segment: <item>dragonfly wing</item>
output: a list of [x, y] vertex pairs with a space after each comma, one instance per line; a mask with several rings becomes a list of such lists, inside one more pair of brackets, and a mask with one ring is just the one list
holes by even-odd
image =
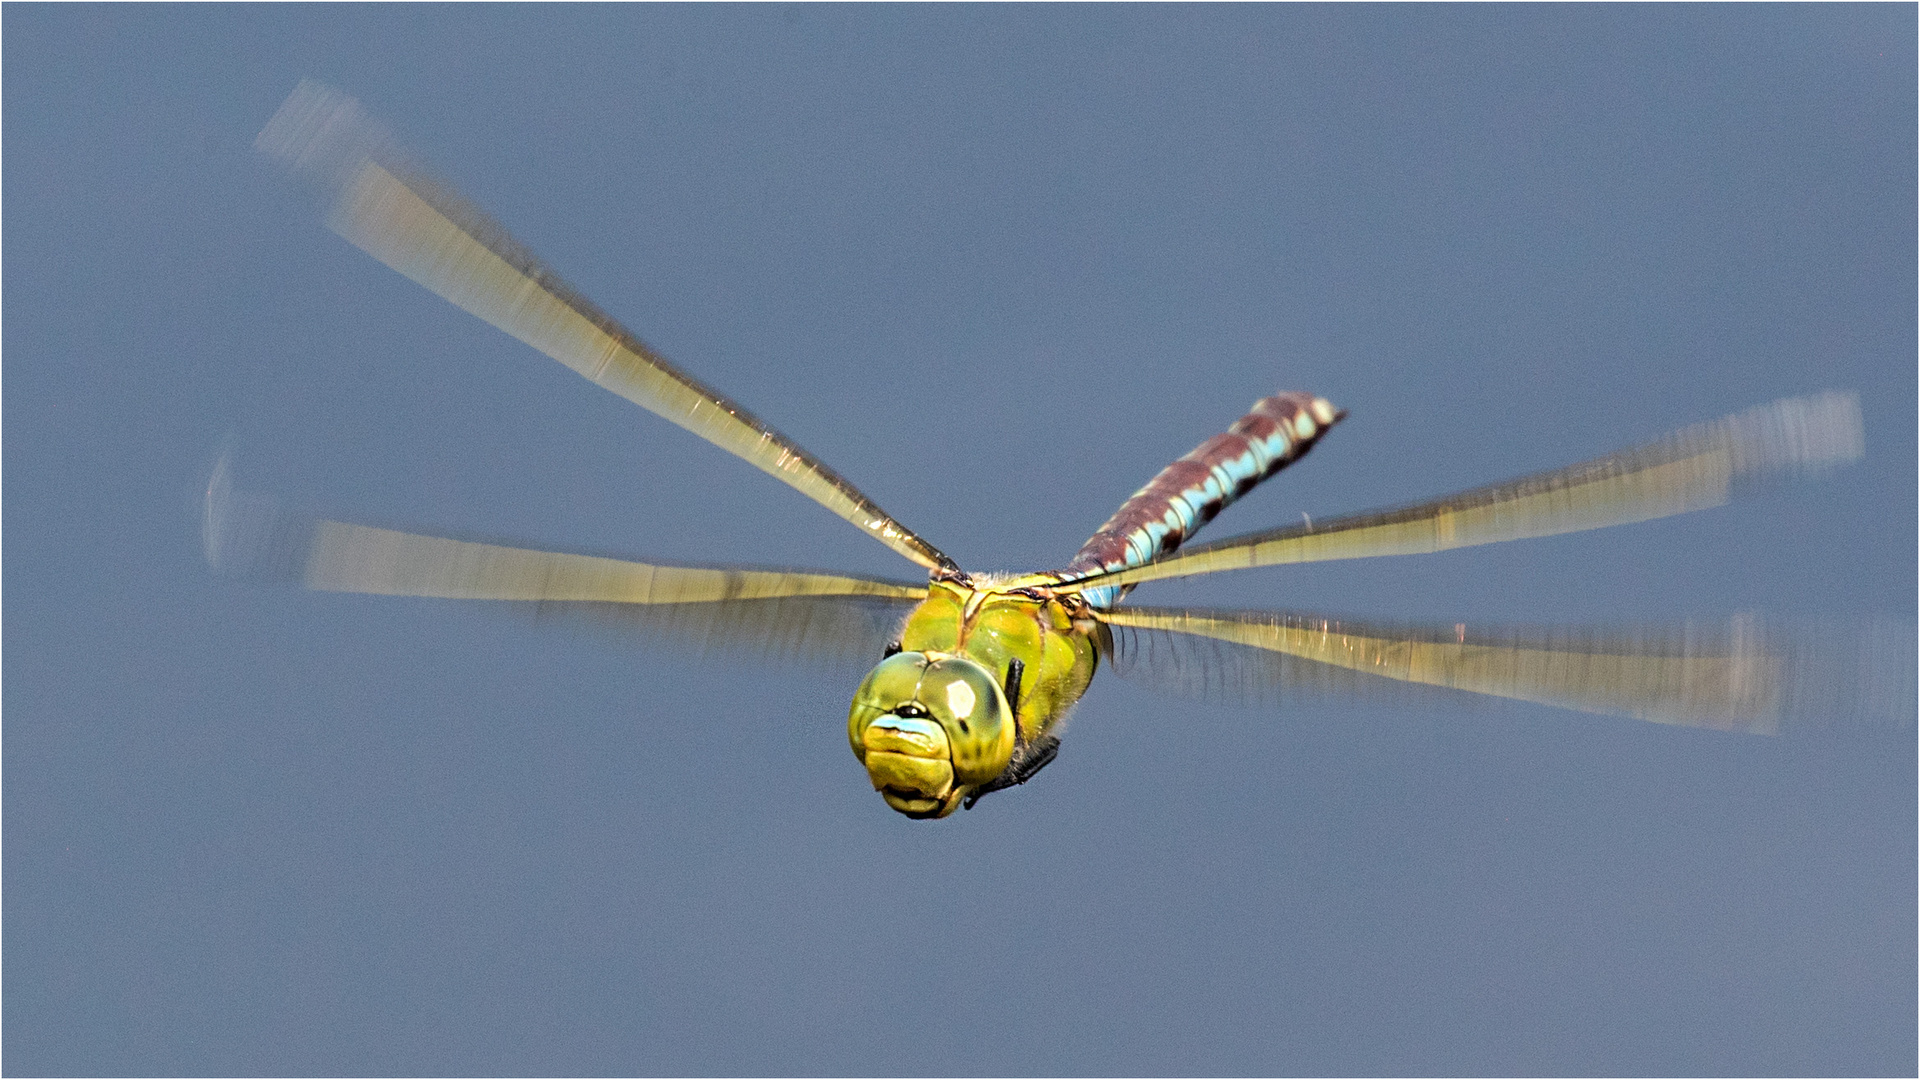
[[286, 512], [267, 499], [231, 492], [224, 461], [208, 488], [203, 526], [206, 557], [216, 570], [238, 577], [291, 581], [317, 591], [506, 602], [533, 607], [545, 614], [576, 612], [710, 646], [759, 645], [772, 651], [810, 657], [844, 654], [871, 662], [894, 635], [908, 610], [927, 594], [925, 585], [794, 569], [666, 565], [595, 555], [549, 551], [322, 519]]
[[1119, 608], [1099, 615], [1110, 629], [1107, 653], [1117, 673], [1176, 691], [1239, 699], [1321, 693], [1367, 695], [1409, 684], [1546, 704], [1578, 711], [1627, 716], [1660, 723], [1773, 734], [1784, 721], [1830, 720], [1843, 715], [1913, 722], [1914, 680], [1913, 632], [1888, 623], [1796, 635], [1747, 615], [1713, 627], [1690, 626], [1620, 631], [1562, 628], [1419, 627], [1340, 620], [1300, 613]]
[[1072, 585], [1104, 587], [1268, 565], [1424, 553], [1510, 540], [1554, 535], [1664, 517], [1724, 504], [1741, 482], [1783, 472], [1815, 472], [1859, 459], [1864, 449], [1858, 397], [1850, 393], [1829, 392], [1807, 398], [1787, 399], [1679, 432], [1653, 443], [1564, 468], [1403, 507], [1322, 520], [1221, 540], [1164, 560], [1111, 573], [1087, 575]]
[[311, 81], [301, 83], [256, 139], [256, 147], [320, 182], [334, 199], [329, 226], [380, 261], [604, 387], [665, 418], [780, 479], [916, 563], [929, 568], [953, 566], [950, 559], [889, 516], [848, 481], [751, 413], [679, 370], [561, 280], [504, 229], [447, 186], [426, 176], [353, 98]]
[[880, 660], [889, 646], [897, 643], [912, 603], [859, 596], [801, 596], [713, 603], [640, 606], [625, 604], [541, 603], [532, 609], [537, 618], [580, 617], [599, 628], [644, 636], [648, 648], [663, 646], [692, 649], [695, 654], [742, 653], [817, 670], [824, 666], [862, 673]]

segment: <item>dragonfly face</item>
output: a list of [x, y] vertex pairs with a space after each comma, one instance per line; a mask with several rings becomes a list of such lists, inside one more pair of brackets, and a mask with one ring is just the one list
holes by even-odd
[[913, 818], [937, 818], [951, 814], [968, 794], [998, 777], [1010, 762], [1017, 741], [1013, 714], [1001, 685], [988, 670], [972, 660], [943, 652], [899, 652], [874, 667], [857, 690], [849, 713], [848, 730], [851, 747], [889, 806]]

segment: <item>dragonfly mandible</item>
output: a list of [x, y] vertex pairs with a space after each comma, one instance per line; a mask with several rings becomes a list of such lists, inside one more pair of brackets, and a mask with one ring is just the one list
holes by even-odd
[[1176, 550], [1225, 506], [1309, 452], [1345, 414], [1321, 396], [1288, 392], [1261, 399], [1238, 421], [1168, 467], [1132, 496], [1060, 570], [1016, 575], [971, 574], [773, 427], [670, 363], [558, 278], [507, 231], [428, 173], [352, 97], [312, 81], [300, 85], [260, 134], [256, 147], [323, 187], [331, 229], [393, 269], [606, 388], [721, 447], [806, 495], [927, 572], [923, 582], [788, 569], [670, 565], [541, 550], [335, 521], [263, 516], [233, 494], [224, 460], [209, 485], [204, 526], [208, 560], [223, 568], [268, 548], [282, 571], [318, 591], [604, 606], [686, 619], [733, 637], [814, 646], [827, 638], [868, 643], [880, 659], [855, 690], [847, 721], [850, 746], [888, 806], [913, 818], [938, 818], [1032, 777], [1056, 756], [1062, 723], [1102, 664], [1138, 671], [1169, 668], [1176, 680], [1202, 684], [1234, 676], [1280, 683], [1333, 676], [1400, 681], [1662, 722], [1753, 732], [1772, 731], [1780, 712], [1782, 659], [1737, 619], [1727, 634], [1550, 634], [1364, 624], [1297, 613], [1148, 608], [1124, 602], [1132, 589], [1149, 581], [1272, 565], [1429, 552], [1638, 522], [1723, 504], [1742, 481], [1772, 473], [1815, 471], [1859, 458], [1862, 445], [1858, 400], [1841, 392], [1787, 399], [1579, 464], [1398, 508], [1314, 520]]

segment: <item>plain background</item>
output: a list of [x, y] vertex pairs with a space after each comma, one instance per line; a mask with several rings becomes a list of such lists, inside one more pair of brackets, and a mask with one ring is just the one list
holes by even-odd
[[1912, 1073], [1916, 1067], [1915, 744], [1911, 725], [1750, 739], [1440, 696], [1255, 708], [1171, 698], [1102, 678], [1040, 781], [939, 824], [887, 812], [844, 745], [844, 707], [858, 673], [781, 666], [446, 603], [312, 595], [216, 580], [200, 560], [197, 498], [224, 443], [243, 487], [336, 513], [668, 559], [794, 564], [907, 576], [912, 569], [792, 492], [462, 314], [326, 233], [307, 197], [249, 144], [299, 78], [340, 85], [601, 304], [670, 356], [773, 421], [971, 569], [1057, 566], [1145, 478], [1277, 388], [1311, 389], [1353, 411], [1309, 460], [1234, 508], [1207, 536], [1420, 497], [1568, 462], [1772, 399], [1837, 386], [1863, 395], [1869, 458], [1839, 475], [1680, 520], [1427, 558], [1283, 569], [1154, 587], [1142, 602], [1275, 606], [1385, 619], [1608, 623], [1726, 618], [1913, 619], [1915, 583], [1915, 10], [1911, 7], [163, 8], [8, 5], [5, 14], [5, 1069], [7, 1073]]

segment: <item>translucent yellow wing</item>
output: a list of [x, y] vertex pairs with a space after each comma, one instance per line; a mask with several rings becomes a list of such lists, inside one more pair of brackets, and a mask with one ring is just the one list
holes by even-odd
[[307, 588], [318, 591], [447, 598], [522, 601], [587, 601], [645, 605], [701, 603], [803, 596], [872, 596], [899, 599], [924, 598], [925, 587], [858, 577], [799, 571], [661, 565], [597, 556], [552, 552], [418, 534], [322, 519], [315, 525], [302, 579]]
[[1775, 472], [1819, 470], [1859, 459], [1864, 449], [1858, 398], [1850, 393], [1829, 392], [1808, 398], [1786, 399], [1679, 432], [1653, 443], [1569, 467], [1475, 489], [1405, 507], [1328, 519], [1220, 540], [1144, 566], [1085, 577], [1069, 586], [1111, 586], [1269, 565], [1421, 553], [1519, 539], [1554, 535], [1670, 516], [1726, 503], [1739, 481]]
[[329, 222], [333, 229], [383, 263], [606, 388], [679, 425], [783, 481], [913, 561], [928, 568], [953, 566], [946, 556], [890, 517], [853, 485], [764, 422], [666, 361], [605, 313], [570, 288], [500, 226], [447, 187], [411, 166], [397, 144], [352, 98], [315, 82], [302, 82], [256, 139], [256, 147], [322, 183], [335, 199]]
[[[1616, 633], [1569, 630], [1520, 632], [1394, 626], [1366, 624], [1295, 613], [1185, 611], [1121, 608], [1100, 615], [1113, 629], [1113, 652], [1122, 675], [1144, 672], [1155, 682], [1199, 690], [1234, 690], [1233, 681], [1352, 688], [1321, 669], [1551, 705], [1578, 711], [1627, 716], [1661, 723], [1773, 734], [1782, 714], [1787, 662], [1754, 619], [1737, 620], [1720, 628]], [[1240, 646], [1279, 659], [1279, 664], [1253, 665], [1192, 644], [1194, 638]]]
[[548, 551], [315, 518], [286, 512], [268, 500], [233, 492], [224, 459], [208, 484], [202, 531], [206, 557], [216, 570], [236, 577], [290, 581], [318, 591], [536, 604], [542, 611], [579, 610], [610, 620], [668, 632], [697, 644], [755, 643], [798, 654], [846, 653], [871, 663], [911, 606], [926, 596], [926, 585], [794, 569], [665, 565], [603, 556]]

